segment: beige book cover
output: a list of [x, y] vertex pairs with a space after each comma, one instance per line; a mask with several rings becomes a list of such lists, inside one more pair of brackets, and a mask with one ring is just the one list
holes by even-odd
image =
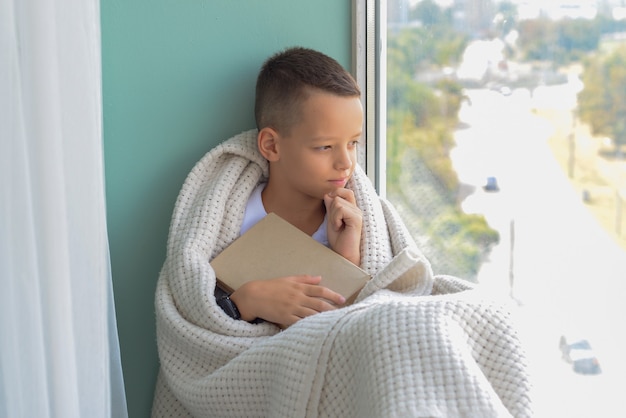
[[367, 273], [343, 257], [314, 239], [275, 214], [270, 213], [236, 240], [210, 262], [216, 273], [217, 279], [226, 290], [233, 291], [248, 281], [266, 279], [305, 274], [322, 277], [321, 284], [344, 296], [347, 304], [351, 303], [370, 277]]

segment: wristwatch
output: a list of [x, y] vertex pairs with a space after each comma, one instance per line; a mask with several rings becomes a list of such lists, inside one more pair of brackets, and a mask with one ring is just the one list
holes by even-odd
[[222, 308], [227, 315], [236, 320], [241, 319], [241, 315], [237, 307], [234, 302], [230, 299], [229, 295], [223, 295], [216, 299], [217, 304]]

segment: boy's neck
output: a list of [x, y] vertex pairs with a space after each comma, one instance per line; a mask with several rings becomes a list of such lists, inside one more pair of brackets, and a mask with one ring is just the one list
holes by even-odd
[[267, 213], [273, 212], [299, 229], [309, 235], [313, 235], [322, 223], [325, 215], [325, 207], [322, 200], [311, 198], [297, 199], [292, 195], [288, 196], [284, 196], [277, 192], [270, 181], [262, 193], [262, 199], [263, 205]]

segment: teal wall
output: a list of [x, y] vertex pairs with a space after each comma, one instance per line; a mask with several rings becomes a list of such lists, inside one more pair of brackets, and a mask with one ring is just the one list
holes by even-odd
[[253, 114], [254, 83], [257, 72], [265, 58], [284, 47], [300, 45], [320, 50], [334, 57], [348, 68], [351, 61], [351, 0], [101, 0], [103, 72], [104, 142], [109, 237], [117, 315], [129, 414], [133, 418], [149, 416], [158, 361], [156, 349], [153, 299], [156, 281], [164, 259], [168, 227], [176, 196], [186, 175], [200, 157], [219, 142], [237, 133], [254, 127]]

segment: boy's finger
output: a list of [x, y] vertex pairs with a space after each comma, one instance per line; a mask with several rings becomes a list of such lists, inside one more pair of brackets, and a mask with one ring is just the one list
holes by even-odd
[[334, 197], [336, 198], [330, 198], [330, 201], [327, 203], [325, 199], [327, 213], [329, 225], [331, 225], [335, 230], [339, 230], [343, 225], [343, 220], [345, 216], [345, 210], [341, 202], [337, 200], [342, 198]]
[[318, 285], [321, 281], [321, 276], [301, 275], [297, 276], [293, 276], [296, 281], [305, 284]]
[[317, 286], [310, 289], [308, 295], [315, 298], [323, 300], [327, 300], [335, 305], [341, 305], [345, 303], [345, 299], [342, 295], [331, 290], [323, 286]]
[[352, 190], [344, 188], [339, 188], [341, 189], [337, 189], [329, 194], [329, 197], [333, 198], [338, 197], [347, 201], [353, 204], [356, 204], [356, 201], [354, 193]]

